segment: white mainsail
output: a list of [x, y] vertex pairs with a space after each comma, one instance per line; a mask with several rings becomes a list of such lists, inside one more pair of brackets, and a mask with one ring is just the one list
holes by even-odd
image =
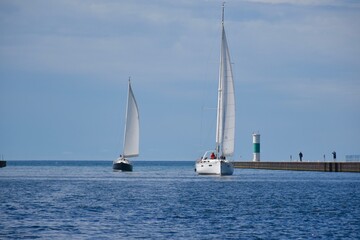
[[139, 155], [139, 113], [137, 104], [132, 90], [130, 81], [129, 79], [128, 90], [128, 94], [126, 114], [126, 121], [125, 125], [124, 138], [123, 157], [135, 157]]
[[[235, 128], [235, 103], [234, 84], [230, 56], [226, 38], [225, 30], [224, 25], [224, 13], [222, 13], [222, 29], [221, 46], [220, 61], [219, 78], [218, 101], [217, 124], [216, 138], [217, 152], [222, 156], [232, 156], [234, 152]], [[224, 6], [223, 9], [224, 12]]]

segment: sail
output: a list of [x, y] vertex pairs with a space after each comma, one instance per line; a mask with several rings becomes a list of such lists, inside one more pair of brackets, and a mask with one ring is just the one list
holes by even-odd
[[221, 152], [221, 155], [226, 156], [231, 156], [234, 152], [235, 128], [235, 103], [234, 84], [231, 63], [229, 51], [227, 43], [224, 25], [224, 21], [222, 21], [222, 31], [221, 46], [220, 61], [219, 80], [218, 101], [217, 124], [217, 132], [216, 137], [217, 151]]
[[128, 98], [127, 102], [126, 119], [124, 135], [124, 141], [123, 156], [126, 157], [134, 157], [139, 155], [139, 116], [138, 107], [131, 87], [130, 80], [129, 81]]

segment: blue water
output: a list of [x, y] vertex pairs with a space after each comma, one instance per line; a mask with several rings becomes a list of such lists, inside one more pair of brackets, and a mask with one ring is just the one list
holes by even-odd
[[108, 161], [9, 161], [7, 167], [0, 169], [0, 239], [231, 239], [360, 239], [360, 173], [334, 173], [235, 169], [234, 175], [226, 177], [198, 176], [193, 172], [194, 162], [156, 162], [134, 161], [134, 173], [112, 172], [112, 163]]

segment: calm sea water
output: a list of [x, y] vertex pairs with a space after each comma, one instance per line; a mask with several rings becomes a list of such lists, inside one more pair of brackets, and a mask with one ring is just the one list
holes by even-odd
[[160, 162], [134, 161], [134, 173], [113, 172], [111, 161], [10, 161], [7, 167], [0, 169], [0, 239], [194, 239], [360, 239], [360, 173], [340, 173], [252, 170], [235, 169], [234, 175], [226, 177], [198, 176], [194, 173], [194, 162]]

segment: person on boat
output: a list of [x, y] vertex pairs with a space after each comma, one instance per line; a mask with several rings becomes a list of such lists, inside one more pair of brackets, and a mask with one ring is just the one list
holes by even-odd
[[210, 159], [215, 159], [216, 157], [213, 151], [210, 156]]
[[303, 155], [301, 151], [299, 154], [300, 162], [302, 162]]

